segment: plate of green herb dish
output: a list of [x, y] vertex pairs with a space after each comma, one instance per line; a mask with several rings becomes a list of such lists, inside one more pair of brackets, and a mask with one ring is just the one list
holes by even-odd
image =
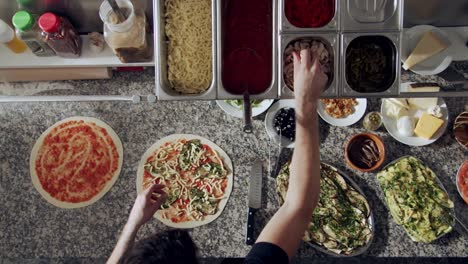
[[[238, 99], [240, 100], [218, 100], [216, 101], [218, 106], [225, 112], [229, 115], [239, 118], [243, 118], [244, 109], [243, 104], [243, 100]], [[274, 100], [269, 99], [265, 100], [263, 100], [253, 99], [252, 101], [251, 99], [252, 113], [252, 117], [258, 116], [259, 115], [265, 112], [272, 104]]]
[[404, 156], [392, 162], [377, 174], [377, 180], [383, 193], [388, 208], [396, 224], [402, 226], [411, 239], [416, 242], [430, 243], [439, 238], [452, 231], [456, 219], [455, 217], [454, 204], [434, 172], [417, 158], [410, 156]]

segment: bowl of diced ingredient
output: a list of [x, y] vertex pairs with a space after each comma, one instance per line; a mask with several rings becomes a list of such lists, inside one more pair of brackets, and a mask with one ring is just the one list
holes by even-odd
[[293, 148], [295, 139], [295, 104], [294, 100], [281, 100], [272, 105], [272, 106], [268, 111], [266, 115], [265, 122], [265, 126], [268, 134], [271, 139], [276, 143], [283, 147]]
[[[217, 105], [225, 112], [229, 115], [239, 118], [243, 118], [244, 111], [244, 101], [240, 99], [236, 99], [232, 100], [217, 100]], [[272, 104], [275, 101], [270, 99], [265, 100], [253, 99], [251, 101], [252, 113], [252, 117], [258, 116], [266, 111]]]

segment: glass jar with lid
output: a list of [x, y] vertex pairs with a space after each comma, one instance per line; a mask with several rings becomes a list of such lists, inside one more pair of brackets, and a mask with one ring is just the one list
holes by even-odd
[[42, 57], [55, 56], [55, 52], [43, 40], [40, 35], [41, 31], [36, 21], [36, 17], [26, 11], [19, 11], [12, 17], [12, 22], [16, 29], [16, 34], [30, 49], [35, 55]]
[[144, 10], [136, 9], [130, 0], [115, 0], [125, 16], [125, 21], [120, 21], [107, 1], [103, 1], [99, 11], [101, 19], [104, 23], [104, 37], [108, 45], [123, 63], [140, 62], [144, 62], [151, 61], [152, 57], [152, 49], [148, 44], [147, 24], [146, 17], [143, 11]]
[[80, 37], [78, 33], [69, 21], [65, 17], [61, 17], [54, 14], [54, 13], [49, 12], [40, 16], [38, 23], [41, 30], [42, 30], [41, 35], [43, 39], [55, 52], [59, 56], [69, 58], [78, 58], [81, 54], [81, 50], [82, 42]]

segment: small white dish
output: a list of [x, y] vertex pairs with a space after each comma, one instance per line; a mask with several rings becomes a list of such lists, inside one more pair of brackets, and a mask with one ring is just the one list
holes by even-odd
[[270, 138], [276, 143], [284, 147], [290, 148], [294, 148], [294, 142], [292, 142], [288, 139], [279, 135], [276, 131], [274, 127], [274, 119], [279, 110], [285, 108], [294, 108], [295, 110], [295, 100], [280, 100], [275, 103], [272, 106], [268, 111], [266, 115], [265, 122], [265, 127]]
[[[397, 125], [397, 120], [394, 119], [386, 115], [385, 106], [385, 99], [382, 100], [381, 109], [381, 114], [383, 123], [386, 129], [391, 136], [398, 141], [406, 145], [411, 146], [423, 146], [428, 145], [433, 143], [442, 136], [445, 132], [449, 122], [448, 121], [449, 118], [447, 106], [445, 102], [442, 98], [438, 98], [438, 104], [441, 109], [442, 115], [443, 115], [441, 119], [444, 120], [444, 124], [436, 133], [431, 139], [427, 139], [419, 137], [415, 135], [409, 137], [401, 135], [398, 130]], [[410, 109], [408, 115], [413, 118], [418, 118], [426, 111], [414, 109]]]
[[[243, 118], [244, 111], [240, 108], [232, 105], [228, 103], [224, 100], [217, 100], [216, 102], [219, 107], [225, 112], [229, 115], [239, 118]], [[256, 107], [252, 107], [252, 117], [258, 116], [259, 115], [263, 113], [273, 104], [274, 100], [270, 99], [266, 99], [261, 102], [259, 106]]]
[[402, 46], [401, 51], [401, 59], [403, 64], [415, 48], [425, 32], [431, 31], [435, 34], [444, 42], [449, 46], [446, 49], [426, 60], [421, 62], [410, 69], [413, 72], [422, 75], [434, 75], [439, 73], [443, 71], [448, 68], [451, 63], [453, 59], [452, 52], [452, 42], [448, 34], [442, 30], [436, 27], [428, 25], [419, 25], [405, 30], [403, 34]]
[[367, 105], [367, 99], [365, 98], [357, 98], [358, 105], [355, 106], [355, 110], [353, 114], [351, 114], [344, 118], [335, 118], [326, 113], [324, 104], [320, 101], [317, 110], [318, 113], [323, 120], [329, 124], [335, 126], [343, 127], [352, 125], [358, 122], [364, 115], [366, 111]]

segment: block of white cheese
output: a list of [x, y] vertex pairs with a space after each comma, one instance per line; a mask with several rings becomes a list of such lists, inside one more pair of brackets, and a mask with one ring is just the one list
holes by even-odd
[[408, 110], [409, 106], [405, 99], [389, 98], [391, 99], [385, 99], [385, 114], [390, 117], [396, 120], [403, 116], [408, 115]]
[[408, 98], [407, 100], [410, 106], [410, 108], [424, 110], [424, 111], [428, 110], [428, 109], [436, 106], [438, 101], [438, 98]]
[[408, 105], [407, 99], [403, 98], [388, 98], [387, 100], [393, 104], [398, 105], [396, 106], [402, 107], [408, 109], [409, 107], [409, 103]]
[[439, 92], [440, 90], [440, 86], [436, 83], [413, 83], [415, 84], [410, 84], [408, 87], [408, 92]]
[[411, 53], [404, 63], [402, 67], [406, 70], [413, 68], [416, 65], [430, 58], [435, 55], [444, 50], [448, 47], [447, 44], [442, 41], [436, 34], [431, 31], [427, 31], [429, 32], [424, 33], [423, 37], [419, 41], [415, 49]]

